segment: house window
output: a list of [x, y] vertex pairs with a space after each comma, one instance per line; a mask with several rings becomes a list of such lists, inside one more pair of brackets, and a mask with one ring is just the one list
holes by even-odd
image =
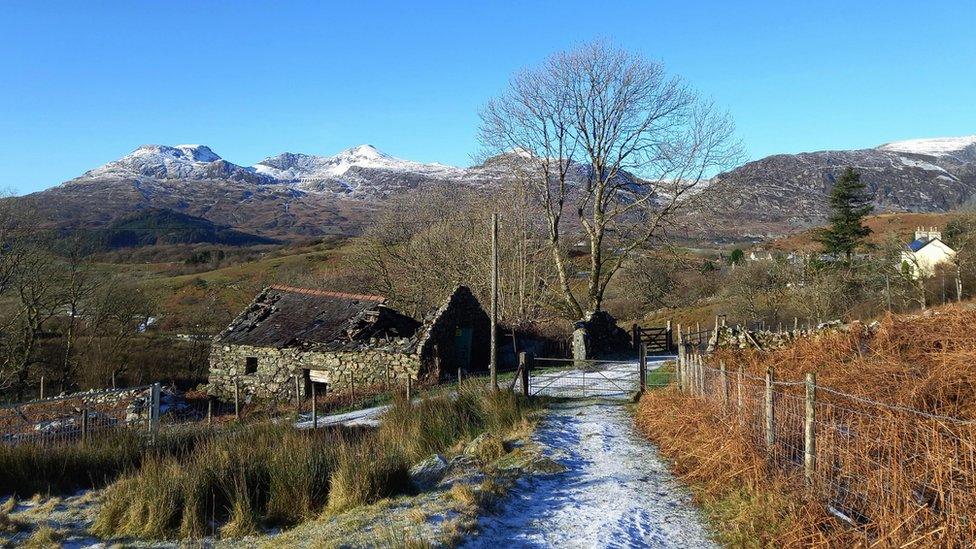
[[251, 374], [255, 374], [257, 370], [258, 362], [257, 357], [246, 357], [245, 368], [245, 374], [249, 375]]

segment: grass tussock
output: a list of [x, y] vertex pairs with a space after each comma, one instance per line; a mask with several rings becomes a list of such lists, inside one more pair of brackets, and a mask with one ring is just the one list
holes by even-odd
[[242, 537], [268, 526], [289, 526], [321, 514], [333, 515], [413, 490], [408, 467], [433, 453], [444, 453], [486, 431], [501, 433], [524, 428], [527, 410], [522, 400], [509, 393], [491, 393], [474, 384], [466, 384], [455, 396], [442, 395], [414, 404], [402, 398], [395, 400], [379, 428], [370, 430], [324, 429], [298, 432], [287, 426], [257, 426], [197, 444], [186, 452], [153, 456], [110, 487], [91, 530], [100, 537], [171, 538], [191, 539], [218, 533], [223, 537]]
[[271, 524], [290, 524], [312, 516], [326, 500], [330, 475], [334, 468], [336, 435], [331, 431], [296, 431], [287, 427], [259, 426], [204, 442], [185, 454], [153, 458], [146, 461], [138, 472], [124, 478], [112, 486], [92, 527], [93, 533], [103, 537], [124, 536], [146, 538], [194, 538], [212, 533], [209, 526], [212, 522], [224, 524], [221, 534], [232, 538], [254, 532], [262, 521]]
[[64, 538], [64, 533], [49, 526], [41, 526], [24, 542], [22, 546], [29, 549], [49, 549], [63, 546], [61, 542]]

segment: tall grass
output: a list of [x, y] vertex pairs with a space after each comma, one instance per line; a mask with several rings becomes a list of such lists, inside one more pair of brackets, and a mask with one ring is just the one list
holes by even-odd
[[240, 537], [267, 525], [289, 526], [323, 513], [334, 514], [413, 490], [408, 473], [409, 465], [434, 453], [443, 453], [487, 430], [499, 433], [521, 425], [526, 419], [526, 405], [511, 393], [487, 393], [481, 385], [467, 384], [454, 395], [439, 396], [414, 404], [403, 398], [396, 399], [377, 430], [325, 429], [314, 431], [297, 431], [288, 426], [253, 426], [235, 434], [212, 439], [183, 454], [159, 456], [146, 460], [138, 471], [124, 477], [107, 491], [105, 502], [90, 530], [100, 537], [179, 538], [188, 539], [215, 534], [213, 525], [220, 524], [220, 534], [225, 537]]
[[197, 446], [192, 452], [177, 456], [155, 457], [146, 461], [138, 472], [128, 476], [112, 486], [106, 496], [106, 501], [92, 527], [95, 535], [153, 538], [173, 537], [192, 538], [211, 533], [207, 529], [212, 522], [224, 523], [224, 535], [237, 536], [252, 532], [259, 523], [276, 524], [291, 524], [314, 515], [326, 501], [330, 477], [336, 462], [336, 446], [342, 439], [331, 430], [299, 431], [283, 426], [264, 425], [252, 427], [230, 435], [214, 438]]
[[184, 430], [158, 436], [155, 444], [149, 446], [148, 441], [142, 434], [129, 431], [122, 431], [97, 438], [85, 444], [75, 444], [59, 446], [45, 446], [26, 444], [14, 446], [0, 446], [0, 494], [28, 497], [34, 494], [63, 494], [83, 489], [101, 487], [113, 481], [126, 472], [137, 469], [145, 457], [186, 453], [204, 436], [201, 430]]

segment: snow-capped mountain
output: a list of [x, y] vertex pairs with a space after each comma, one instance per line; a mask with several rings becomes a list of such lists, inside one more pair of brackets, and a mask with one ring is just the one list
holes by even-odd
[[206, 218], [216, 223], [274, 236], [357, 232], [370, 211], [384, 199], [421, 187], [445, 184], [483, 188], [498, 184], [504, 177], [504, 171], [489, 165], [464, 168], [399, 159], [386, 154], [369, 145], [360, 145], [331, 156], [283, 153], [246, 167], [225, 160], [206, 145], [143, 145], [130, 153], [58, 186], [29, 196], [51, 225], [82, 226], [103, 225], [125, 214], [149, 208], [162, 208]]
[[719, 216], [715, 223], [718, 227], [727, 226], [754, 236], [775, 236], [824, 223], [828, 212], [827, 197], [836, 178], [848, 165], [857, 170], [872, 196], [876, 212], [944, 212], [971, 201], [976, 193], [976, 136], [951, 138], [917, 139], [887, 143], [872, 149], [829, 151], [771, 156], [749, 163], [716, 177], [712, 183], [721, 191], [712, 205]]
[[[517, 152], [489, 159], [482, 165], [464, 168], [394, 158], [369, 145], [360, 145], [331, 156], [282, 153], [249, 166], [234, 165], [204, 145], [144, 145], [117, 160], [108, 163], [60, 185], [27, 197], [52, 226], [103, 226], [124, 215], [152, 208], [161, 208], [205, 218], [217, 224], [271, 237], [359, 232], [377, 206], [390, 197], [422, 188], [473, 188], [491, 191], [508, 178], [512, 162], [524, 161]], [[714, 178], [708, 186], [715, 189], [705, 211], [691, 211], [691, 215], [709, 236], [774, 236], [822, 223], [827, 215], [827, 197], [836, 177], [849, 165], [858, 170], [870, 190], [878, 211], [946, 211], [972, 200], [976, 192], [976, 136], [955, 138], [918, 139], [888, 143], [872, 149], [775, 155], [749, 163]], [[629, 174], [621, 174], [624, 185], [641, 183]], [[578, 176], [585, 179], [589, 166], [578, 165]]]
[[155, 145], [143, 145], [128, 155], [87, 172], [77, 179], [124, 177], [141, 177], [157, 179], [210, 180], [219, 179], [248, 180], [256, 183], [263, 182], [262, 176], [256, 175], [254, 171], [223, 160], [207, 146], [199, 145], [179, 145], [175, 146]]

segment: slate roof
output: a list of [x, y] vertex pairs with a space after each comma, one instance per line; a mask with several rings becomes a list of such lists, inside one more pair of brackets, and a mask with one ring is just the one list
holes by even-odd
[[373, 345], [378, 338], [387, 343], [412, 337], [420, 323], [385, 306], [385, 297], [325, 291], [285, 286], [270, 286], [260, 293], [242, 313], [215, 339], [215, 343], [280, 348], [295, 346], [315, 346], [326, 350], [357, 349]]
[[931, 242], [931, 239], [923, 238], [919, 238], [908, 244], [908, 248], [913, 252], [917, 252], [925, 246]]

